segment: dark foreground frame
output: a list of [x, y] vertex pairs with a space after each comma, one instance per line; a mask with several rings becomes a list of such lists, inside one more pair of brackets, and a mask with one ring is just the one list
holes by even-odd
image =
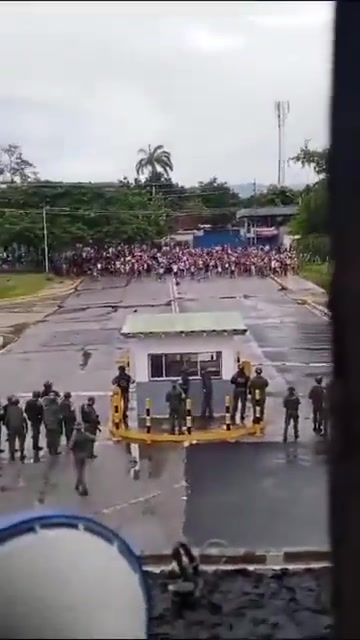
[[358, 585], [360, 570], [360, 378], [360, 156], [360, 3], [347, 0], [338, 0], [336, 10], [335, 43], [335, 57], [333, 71], [333, 93], [331, 123], [331, 143], [329, 187], [330, 193], [330, 223], [332, 255], [335, 265], [330, 297], [330, 309], [332, 313], [333, 337], [334, 385], [332, 396], [332, 432], [330, 448], [330, 527], [334, 566], [333, 574], [334, 580], [333, 600], [335, 617], [335, 638], [360, 639], [360, 589]]

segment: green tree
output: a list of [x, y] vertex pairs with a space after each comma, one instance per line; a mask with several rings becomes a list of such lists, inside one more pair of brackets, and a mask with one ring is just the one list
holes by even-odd
[[38, 179], [38, 175], [34, 164], [32, 163], [24, 157], [21, 147], [15, 144], [9, 144], [5, 146], [0, 146], [0, 176], [3, 182], [18, 183], [26, 183]]
[[141, 157], [136, 164], [135, 168], [137, 176], [141, 176], [146, 175], [153, 183], [158, 181], [159, 176], [164, 175], [168, 177], [173, 170], [173, 164], [170, 152], [165, 149], [163, 145], [158, 145], [152, 148], [149, 144], [147, 149], [143, 148], [139, 149], [138, 153]]
[[297, 154], [289, 159], [289, 163], [299, 164], [303, 168], [308, 167], [312, 169], [319, 178], [322, 178], [328, 175], [328, 166], [329, 152], [328, 148], [320, 149], [311, 149], [309, 145], [311, 141], [307, 138]]
[[247, 198], [242, 200], [241, 205], [244, 208], [258, 207], [283, 206], [298, 204], [301, 194], [302, 193], [298, 191], [285, 186], [270, 185], [265, 191], [256, 192], [254, 188], [254, 194]]
[[[298, 153], [294, 157], [290, 158], [290, 162], [300, 165], [303, 168], [308, 167], [312, 169], [318, 178], [314, 184], [306, 186], [301, 195], [298, 212], [292, 222], [292, 230], [296, 233], [302, 236], [310, 236], [312, 235], [322, 237], [327, 235], [328, 231], [328, 197], [327, 186], [328, 168], [329, 150], [325, 148], [321, 150], [317, 149], [311, 149], [309, 145], [310, 140], [306, 140]], [[311, 241], [313, 245], [324, 242], [315, 236]], [[327, 247], [327, 241], [324, 241]]]
[[0, 191], [0, 245], [8, 248], [14, 243], [23, 245], [30, 251], [41, 254], [43, 243], [43, 223], [42, 208], [46, 203], [48, 239], [50, 251], [61, 251], [70, 249], [78, 243], [94, 242], [100, 245], [121, 242], [152, 241], [163, 237], [167, 233], [168, 221], [168, 212], [161, 196], [152, 197], [145, 189], [125, 184], [102, 187], [95, 185], [61, 185], [57, 183], [43, 183], [41, 184], [15, 187], [11, 185]]

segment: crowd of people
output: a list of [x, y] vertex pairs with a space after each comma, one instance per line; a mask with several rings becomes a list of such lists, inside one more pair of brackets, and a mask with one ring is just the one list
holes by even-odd
[[207, 278], [212, 276], [235, 277], [243, 275], [255, 275], [265, 277], [271, 274], [281, 276], [297, 272], [297, 254], [293, 251], [280, 248], [272, 249], [268, 247], [232, 247], [226, 246], [207, 248], [194, 248], [188, 245], [170, 244], [166, 245], [122, 245], [99, 248], [95, 247], [82, 247], [58, 256], [54, 256], [52, 262], [54, 271], [63, 275], [89, 275], [99, 278], [106, 275], [117, 275], [137, 278], [152, 276], [161, 279], [170, 273], [179, 279], [186, 278]]

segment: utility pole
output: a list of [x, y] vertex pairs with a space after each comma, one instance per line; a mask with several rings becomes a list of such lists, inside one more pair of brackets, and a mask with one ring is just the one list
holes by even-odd
[[277, 124], [278, 140], [278, 150], [277, 173], [277, 182], [279, 188], [285, 184], [285, 172], [286, 162], [284, 158], [285, 127], [287, 118], [290, 112], [290, 101], [275, 101], [274, 105]]
[[47, 274], [49, 271], [49, 261], [48, 244], [47, 223], [47, 212], [45, 204], [43, 207], [43, 227], [44, 249], [45, 271]]

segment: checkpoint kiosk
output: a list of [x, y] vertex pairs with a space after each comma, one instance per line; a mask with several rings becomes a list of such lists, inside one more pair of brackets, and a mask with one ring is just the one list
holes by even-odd
[[160, 424], [167, 423], [169, 409], [165, 399], [173, 381], [178, 381], [185, 368], [190, 378], [190, 388], [189, 395], [192, 418], [195, 422], [200, 413], [202, 398], [202, 389], [200, 373], [204, 367], [211, 372], [213, 391], [213, 409], [215, 419], [223, 425], [226, 413], [226, 401], [232, 393], [230, 380], [237, 368], [239, 361], [247, 362], [249, 376], [251, 367], [247, 355], [247, 328], [240, 313], [236, 311], [228, 312], [210, 312], [145, 314], [137, 313], [128, 315], [120, 332], [126, 343], [125, 348], [129, 358], [129, 370], [136, 383], [136, 406], [139, 425], [146, 427], [149, 434], [150, 418]]

